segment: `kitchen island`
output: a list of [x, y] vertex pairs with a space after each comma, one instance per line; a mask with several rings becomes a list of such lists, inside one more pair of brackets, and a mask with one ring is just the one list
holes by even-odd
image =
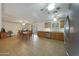
[[64, 32], [60, 32], [52, 31], [38, 31], [38, 36], [41, 37], [52, 39], [57, 40], [64, 41]]

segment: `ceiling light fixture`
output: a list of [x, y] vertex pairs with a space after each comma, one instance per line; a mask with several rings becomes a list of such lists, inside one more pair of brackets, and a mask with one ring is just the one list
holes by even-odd
[[55, 18], [52, 20], [56, 22], [58, 20]]
[[25, 23], [22, 23], [22, 25], [25, 25]]
[[55, 4], [53, 3], [54, 4], [49, 4], [48, 6], [48, 10], [51, 11], [55, 8]]

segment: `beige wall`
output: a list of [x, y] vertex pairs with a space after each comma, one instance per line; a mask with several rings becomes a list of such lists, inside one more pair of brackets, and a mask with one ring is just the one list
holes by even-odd
[[22, 29], [22, 25], [19, 23], [17, 23], [4, 21], [2, 23], [2, 27], [4, 27], [6, 31], [10, 31], [9, 30], [13, 31], [13, 35], [17, 35], [18, 30]]
[[33, 24], [36, 25], [38, 31], [43, 31], [45, 27], [44, 24], [46, 22], [40, 22]]
[[2, 5], [1, 7], [2, 4], [0, 2], [0, 29], [1, 31], [2, 23]]

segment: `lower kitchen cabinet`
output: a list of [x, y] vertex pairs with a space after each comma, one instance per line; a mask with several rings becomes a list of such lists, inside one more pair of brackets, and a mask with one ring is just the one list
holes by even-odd
[[64, 41], [64, 33], [60, 32], [52, 32], [51, 35], [51, 39], [57, 40]]
[[45, 37], [45, 32], [40, 32], [42, 31], [38, 32], [38, 36], [41, 37]]
[[56, 40], [64, 41], [64, 33], [62, 32], [47, 32], [39, 31], [38, 34], [39, 37], [43, 37]]

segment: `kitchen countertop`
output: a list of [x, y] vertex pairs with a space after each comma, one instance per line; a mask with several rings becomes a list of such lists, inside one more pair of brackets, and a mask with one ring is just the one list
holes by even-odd
[[64, 33], [64, 31], [37, 31], [40, 32], [55, 32]]
[[59, 28], [61, 29], [56, 29], [50, 30], [52, 29], [46, 29], [38, 30], [38, 32], [57, 32], [64, 33], [64, 28]]

